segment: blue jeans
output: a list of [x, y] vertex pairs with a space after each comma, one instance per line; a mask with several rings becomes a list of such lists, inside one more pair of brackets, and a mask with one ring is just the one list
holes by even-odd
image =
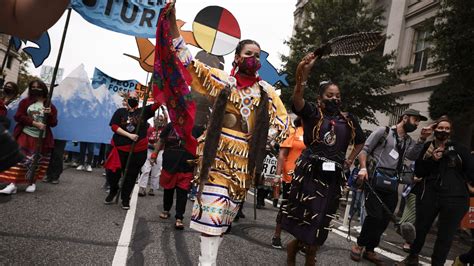
[[352, 200], [350, 209], [349, 213], [350, 217], [352, 217], [356, 214], [356, 210], [358, 212], [360, 220], [360, 223], [363, 224], [366, 215], [365, 212], [365, 196], [363, 190], [352, 189]]

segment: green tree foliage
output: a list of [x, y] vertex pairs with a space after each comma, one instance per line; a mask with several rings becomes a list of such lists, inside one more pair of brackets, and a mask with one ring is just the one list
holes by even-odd
[[39, 77], [32, 75], [29, 73], [28, 68], [31, 61], [30, 57], [25, 53], [24, 52], [20, 52], [20, 70], [18, 78], [18, 83], [20, 94], [24, 92], [27, 89], [30, 82], [37, 79], [41, 79]]
[[[393, 55], [383, 55], [383, 49], [382, 44], [378, 49], [360, 56], [344, 57], [335, 57], [319, 60], [312, 71], [305, 92], [305, 99], [309, 101], [316, 101], [319, 88], [319, 81], [330, 80], [338, 84], [341, 90], [345, 110], [351, 112], [360, 118], [368, 122], [377, 124], [374, 111], [390, 112], [397, 105], [395, 96], [386, 92], [388, 88], [401, 82], [398, 71], [389, 67], [394, 59]], [[291, 86], [282, 90], [282, 98], [287, 106], [291, 106], [291, 97], [295, 80], [296, 67], [304, 55], [337, 36], [367, 31], [383, 31], [382, 18], [382, 9], [372, 7], [361, 1], [332, 1], [310, 0], [304, 9], [304, 21], [302, 27], [296, 29], [296, 33], [287, 43], [292, 51], [290, 56], [282, 56], [285, 71], [289, 74], [288, 79]]]
[[434, 91], [430, 98], [430, 116], [434, 119], [446, 114], [455, 120], [455, 122], [467, 125], [474, 123], [474, 12], [474, 1], [456, 0], [445, 0], [441, 2], [441, 6], [432, 29], [433, 32], [431, 40], [433, 44], [434, 65], [438, 70], [447, 72], [449, 75]]

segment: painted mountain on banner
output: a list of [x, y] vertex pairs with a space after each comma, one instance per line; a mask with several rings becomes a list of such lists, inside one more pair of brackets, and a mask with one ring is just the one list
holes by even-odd
[[113, 114], [121, 105], [122, 98], [117, 94], [111, 94], [105, 86], [101, 86], [94, 90], [82, 63], [64, 79], [55, 90], [52, 101], [58, 109], [58, 119], [59, 123], [57, 127], [53, 129], [53, 133], [56, 139], [82, 141], [97, 143], [109, 143], [112, 135], [109, 125], [110, 120]]
[[[109, 125], [110, 120], [113, 114], [121, 105], [122, 98], [117, 94], [111, 94], [105, 86], [101, 86], [94, 90], [89, 78], [82, 64], [73, 71], [55, 88], [52, 100], [58, 111], [58, 125], [53, 128], [53, 134], [55, 139], [84, 142], [101, 143], [109, 143], [112, 136], [112, 132]], [[8, 112], [8, 116], [14, 125], [13, 117], [18, 107], [18, 101]], [[22, 98], [26, 97], [27, 90], [22, 96]]]

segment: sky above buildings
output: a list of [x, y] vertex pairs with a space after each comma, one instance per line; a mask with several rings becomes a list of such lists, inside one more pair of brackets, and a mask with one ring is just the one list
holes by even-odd
[[[130, 58], [123, 55], [125, 53], [138, 56], [138, 50], [133, 36], [126, 35], [109, 31], [86, 22], [80, 15], [73, 11], [62, 57], [60, 67], [64, 68], [64, 77], [72, 71], [80, 64], [84, 64], [90, 78], [91, 78], [95, 67], [118, 79], [135, 79], [145, 84], [147, 77], [146, 72], [142, 70], [137, 62]], [[222, 6], [232, 12], [239, 22], [243, 39], [253, 39], [258, 41], [263, 49], [269, 52], [269, 61], [278, 68], [281, 66], [280, 54], [288, 54], [289, 50], [284, 41], [290, 38], [293, 28], [293, 13], [296, 4], [296, 0], [178, 0], [177, 5], [177, 18], [188, 23], [181, 29], [186, 30], [192, 30], [192, 22], [199, 11], [207, 6], [214, 5]], [[49, 30], [52, 46], [51, 54], [44, 64], [54, 67], [56, 60], [66, 16], [65, 13], [62, 18]], [[226, 63], [226, 70], [230, 70], [233, 54], [225, 57]], [[30, 64], [31, 73], [39, 76], [41, 67], [36, 69]], [[194, 55], [199, 49], [191, 48]]]

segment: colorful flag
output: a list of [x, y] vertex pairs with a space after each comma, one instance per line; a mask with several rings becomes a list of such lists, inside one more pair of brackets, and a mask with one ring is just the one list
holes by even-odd
[[155, 102], [162, 104], [166, 104], [174, 129], [184, 142], [184, 146], [188, 152], [194, 155], [196, 154], [197, 143], [196, 139], [192, 136], [196, 107], [190, 93], [189, 85], [192, 80], [191, 76], [179, 59], [173, 46], [173, 40], [170, 31], [170, 24], [166, 16], [173, 6], [169, 3], [163, 10], [159, 17], [156, 35], [155, 61], [153, 77], [153, 93]]

